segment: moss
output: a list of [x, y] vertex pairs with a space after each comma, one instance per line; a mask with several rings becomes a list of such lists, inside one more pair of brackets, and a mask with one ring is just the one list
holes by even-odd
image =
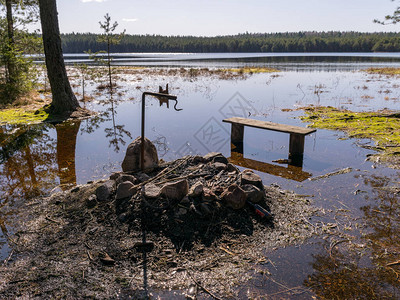
[[0, 124], [24, 124], [39, 123], [43, 121], [48, 118], [49, 114], [45, 110], [44, 108], [35, 111], [29, 110], [25, 110], [21, 108], [15, 108], [13, 109], [6, 109], [0, 110]]
[[400, 74], [400, 68], [369, 68], [364, 71], [370, 74], [375, 74], [393, 76], [399, 76]]
[[309, 126], [323, 129], [340, 130], [346, 132], [349, 137], [372, 139], [376, 144], [375, 150], [382, 150], [384, 155], [396, 155], [400, 154], [400, 114], [386, 111], [372, 112], [354, 112], [347, 110], [341, 110], [331, 107], [309, 107], [305, 109], [306, 116], [300, 117], [303, 121], [313, 123]]

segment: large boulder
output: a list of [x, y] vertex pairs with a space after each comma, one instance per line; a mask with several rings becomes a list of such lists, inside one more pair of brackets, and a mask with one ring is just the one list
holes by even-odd
[[[133, 172], [137, 171], [141, 169], [140, 163], [141, 159], [141, 138], [139, 137], [132, 141], [128, 146], [125, 157], [122, 163], [122, 170], [125, 172]], [[144, 140], [144, 169], [151, 169], [158, 166], [158, 156], [156, 148], [152, 142], [146, 138]]]

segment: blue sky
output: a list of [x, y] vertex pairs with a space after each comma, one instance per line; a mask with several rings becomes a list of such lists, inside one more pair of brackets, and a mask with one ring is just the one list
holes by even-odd
[[106, 13], [109, 13], [113, 20], [119, 23], [119, 30], [126, 29], [128, 34], [192, 35], [201, 36], [210, 36], [251, 32], [322, 31], [365, 31], [369, 32], [380, 31], [400, 31], [400, 25], [388, 25], [384, 26], [372, 23], [374, 18], [382, 18], [395, 10], [396, 3], [389, 0], [249, 0], [166, 0], [57, 0], [61, 32], [101, 32], [98, 23]]

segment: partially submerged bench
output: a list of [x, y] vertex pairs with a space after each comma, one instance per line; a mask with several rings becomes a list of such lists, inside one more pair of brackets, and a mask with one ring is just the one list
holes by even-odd
[[316, 129], [313, 129], [289, 125], [275, 123], [267, 121], [263, 121], [257, 120], [238, 117], [233, 117], [228, 119], [224, 119], [223, 122], [230, 123], [232, 124], [231, 131], [231, 142], [234, 144], [243, 144], [244, 128], [245, 126], [274, 131], [286, 133], [290, 133], [289, 146], [289, 158], [302, 158], [304, 151], [304, 139], [306, 135], [316, 132]]

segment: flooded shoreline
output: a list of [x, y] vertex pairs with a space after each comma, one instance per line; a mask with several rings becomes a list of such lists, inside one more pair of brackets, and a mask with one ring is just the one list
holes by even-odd
[[[6, 245], [2, 247], [2, 260], [6, 259], [10, 253], [5, 235], [13, 233], [13, 210], [17, 210], [31, 194], [45, 193], [61, 183], [66, 189], [72, 184], [84, 184], [88, 181], [99, 179], [119, 169], [127, 144], [140, 134], [140, 101], [142, 92], [158, 90], [158, 86], [170, 85], [170, 92], [177, 95], [179, 104], [183, 111], [179, 112], [159, 106], [157, 101], [149, 100], [146, 110], [147, 122], [146, 136], [156, 144], [160, 157], [168, 161], [184, 156], [218, 151], [229, 157], [231, 153], [229, 141], [229, 126], [225, 126], [220, 120], [233, 113], [256, 119], [300, 126], [306, 126], [297, 118], [304, 113], [296, 110], [282, 111], [309, 105], [321, 105], [358, 111], [375, 111], [386, 108], [396, 110], [400, 108], [398, 85], [399, 78], [348, 71], [322, 71], [318, 68], [306, 73], [287, 71], [270, 74], [253, 74], [240, 78], [222, 79], [199, 75], [184, 77], [166, 72], [148, 71], [120, 72], [117, 93], [111, 96], [104, 90], [97, 89], [99, 82], [88, 80], [87, 93], [94, 99], [85, 103], [86, 107], [99, 112], [98, 116], [63, 126], [43, 125], [31, 125], [9, 145], [3, 157], [0, 172], [2, 187], [1, 195], [2, 234], [0, 241]], [[394, 289], [394, 295], [398, 295], [398, 283], [394, 279], [398, 271], [396, 261], [399, 243], [396, 236], [399, 226], [398, 171], [365, 159], [376, 151], [359, 147], [358, 144], [373, 145], [370, 140], [348, 139], [343, 141], [344, 133], [322, 129], [306, 138], [304, 160], [301, 172], [309, 174], [311, 178], [351, 167], [351, 172], [312, 181], [307, 179], [300, 181], [256, 171], [266, 184], [275, 184], [286, 190], [292, 190], [299, 194], [311, 196], [316, 205], [326, 210], [326, 217], [309, 220], [312, 226], [321, 226], [327, 235], [302, 246], [299, 253], [296, 246], [264, 253], [273, 263], [264, 268], [277, 277], [259, 276], [240, 288], [253, 291], [255, 295], [280, 293], [275, 296], [307, 297], [289, 289], [298, 286], [309, 288], [316, 296], [327, 297], [356, 295], [355, 290], [366, 290], [364, 296], [388, 296], [387, 292], [372, 282], [383, 282]], [[244, 158], [279, 167], [282, 174], [291, 171], [286, 166], [273, 161], [287, 158], [288, 135], [245, 129]], [[73, 80], [75, 92], [80, 93], [81, 89], [78, 71], [69, 70], [78, 75]], [[326, 289], [328, 283], [341, 281], [341, 285]], [[290, 274], [293, 263], [298, 267], [296, 274]], [[270, 278], [288, 287], [287, 291], [277, 284], [272, 282]], [[11, 127], [2, 127], [6, 131], [15, 129]], [[383, 271], [379, 275], [374, 269]], [[364, 289], [369, 284], [372, 288]]]

